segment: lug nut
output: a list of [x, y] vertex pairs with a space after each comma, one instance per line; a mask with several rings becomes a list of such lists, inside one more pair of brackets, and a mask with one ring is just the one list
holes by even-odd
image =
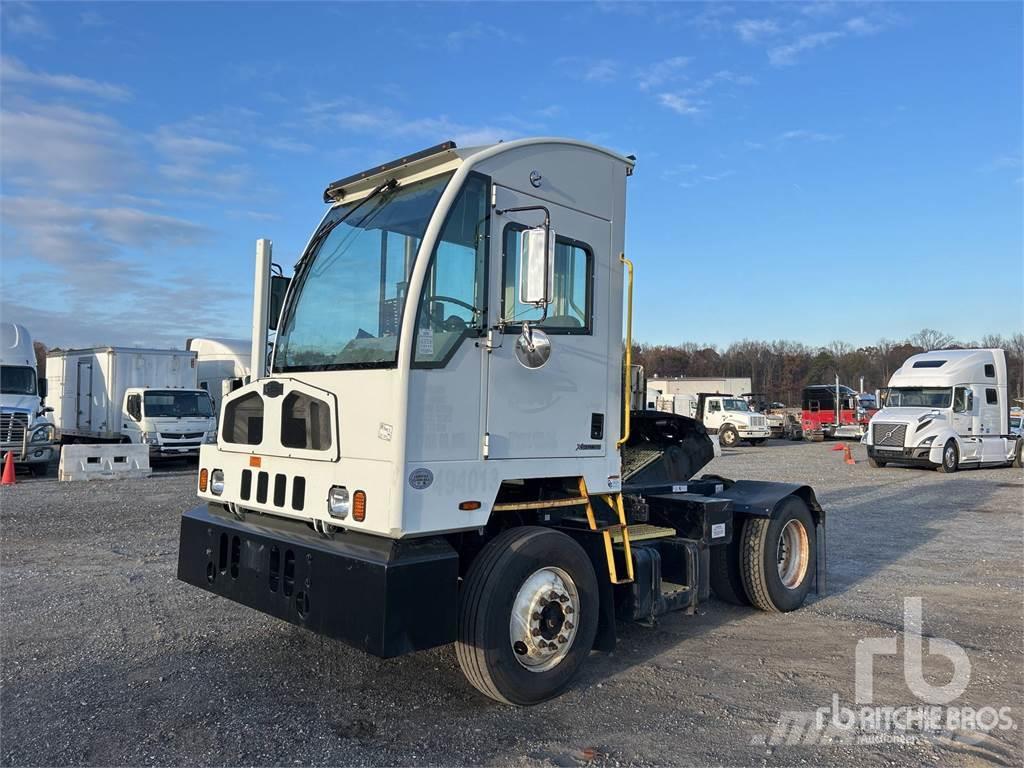
[[563, 594], [558, 597], [558, 600], [563, 603], [568, 602], [569, 599], [567, 595]]
[[566, 614], [573, 614], [574, 610], [572, 606], [569, 606], [565, 607], [564, 612]]
[[531, 619], [535, 621], [539, 621], [542, 619], [542, 615], [538, 612], [534, 612], [531, 617]]
[[535, 637], [539, 636], [541, 634], [541, 630], [538, 628], [533, 628], [531, 631], [531, 635]]
[[543, 597], [538, 601], [541, 608], [543, 608], [547, 606], [549, 602], [546, 598]]
[[567, 642], [567, 638], [564, 636], [560, 635], [557, 639], [560, 644], [564, 644]]
[[548, 599], [553, 601], [559, 599], [558, 593], [552, 590], [548, 594]]
[[571, 621], [565, 621], [564, 625], [566, 629], [573, 629], [574, 625]]

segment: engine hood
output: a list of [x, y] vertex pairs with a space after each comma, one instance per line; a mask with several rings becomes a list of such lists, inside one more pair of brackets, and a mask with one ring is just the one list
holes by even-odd
[[945, 420], [946, 416], [944, 412], [934, 409], [922, 407], [900, 407], [896, 408], [884, 408], [873, 415], [871, 421], [875, 422], [915, 424], [930, 420]]

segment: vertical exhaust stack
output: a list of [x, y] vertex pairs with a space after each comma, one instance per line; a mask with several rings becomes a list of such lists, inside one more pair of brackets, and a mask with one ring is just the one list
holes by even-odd
[[259, 239], [256, 243], [256, 249], [253, 302], [251, 362], [251, 379], [254, 381], [264, 377], [266, 372], [269, 303], [270, 291], [270, 271], [272, 259], [272, 241], [268, 239]]

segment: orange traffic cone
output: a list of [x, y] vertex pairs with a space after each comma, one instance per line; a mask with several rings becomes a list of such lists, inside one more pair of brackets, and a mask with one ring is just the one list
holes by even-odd
[[0, 481], [0, 485], [11, 485], [15, 484], [15, 470], [13, 456], [13, 452], [9, 451], [6, 455], [3, 467], [2, 478]]
[[833, 448], [829, 449], [834, 452], [844, 451], [844, 445], [842, 444], [837, 444]]
[[846, 464], [855, 466], [856, 462], [852, 455], [852, 452], [849, 445], [844, 445], [845, 451], [844, 459]]

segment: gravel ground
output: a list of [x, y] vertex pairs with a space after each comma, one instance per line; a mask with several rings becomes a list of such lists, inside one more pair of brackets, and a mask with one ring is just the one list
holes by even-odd
[[[670, 615], [653, 628], [622, 626], [615, 654], [593, 654], [568, 694], [530, 710], [503, 707], [477, 695], [461, 676], [451, 647], [383, 662], [175, 581], [178, 515], [193, 502], [193, 472], [168, 472], [143, 480], [67, 484], [30, 479], [0, 491], [0, 609], [3, 617], [0, 686], [0, 761], [5, 765], [283, 764], [572, 766], [590, 762], [600, 765], [1021, 765], [1024, 674], [1022, 523], [1024, 472], [1008, 469], [965, 471], [951, 476], [920, 469], [870, 469], [858, 444], [853, 467], [826, 444], [771, 442], [763, 447], [731, 449], [706, 470], [727, 476], [811, 483], [829, 514], [830, 592], [791, 614], [768, 614], [710, 601], [697, 616]], [[862, 637], [893, 637], [902, 627], [902, 598], [923, 597], [925, 637], [948, 638], [965, 648], [971, 663], [970, 684], [954, 705], [1009, 707], [1018, 730], [1000, 731], [972, 745], [943, 739], [907, 745], [764, 744], [784, 710], [805, 711], [854, 700], [854, 648]], [[901, 658], [876, 659], [875, 703], [893, 706], [918, 704], [905, 685]], [[949, 680], [952, 666], [929, 655], [924, 670], [935, 686]]]

